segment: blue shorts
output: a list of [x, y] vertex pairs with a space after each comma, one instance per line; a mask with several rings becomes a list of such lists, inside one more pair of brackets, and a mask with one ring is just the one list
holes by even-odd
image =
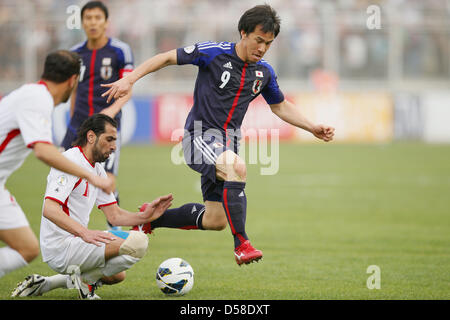
[[191, 133], [186, 132], [182, 142], [184, 157], [187, 164], [190, 168], [201, 174], [201, 188], [204, 201], [222, 201], [223, 185], [224, 181], [216, 179], [216, 161], [219, 155], [229, 149], [238, 155], [238, 146], [237, 139], [232, 139], [236, 142], [231, 144], [226, 142], [224, 138], [219, 135], [207, 135], [207, 134], [195, 136]]

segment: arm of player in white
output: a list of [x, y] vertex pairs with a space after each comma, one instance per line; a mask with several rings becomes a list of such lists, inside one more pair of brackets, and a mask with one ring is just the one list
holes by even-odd
[[133, 226], [143, 224], [154, 221], [162, 215], [172, 204], [173, 196], [171, 194], [164, 196], [162, 196], [154, 200], [147, 206], [143, 212], [136, 213], [130, 212], [126, 210], [121, 208], [116, 204], [101, 207], [101, 209], [104, 213], [107, 219], [112, 225], [119, 226]]
[[73, 219], [68, 216], [62, 209], [60, 203], [57, 202], [51, 199], [45, 199], [44, 203], [43, 212], [43, 216], [55, 224], [60, 228], [74, 235], [79, 237], [85, 241], [85, 242], [94, 244], [99, 246], [103, 243], [108, 243], [116, 238], [103, 231], [97, 230], [90, 230], [86, 228], [82, 225]]
[[292, 103], [285, 99], [281, 103], [275, 104], [271, 104], [270, 107], [273, 113], [277, 115], [279, 118], [288, 123], [304, 130], [308, 131], [318, 138], [326, 142], [331, 141], [333, 138], [335, 129], [333, 127], [320, 124], [314, 124], [301, 112], [299, 108]]
[[46, 143], [36, 142], [33, 147], [33, 150], [37, 158], [46, 164], [54, 168], [59, 170], [89, 181], [93, 185], [98, 187], [108, 193], [112, 192], [114, 190], [113, 185], [113, 181], [108, 178], [103, 178], [89, 172], [68, 159], [62, 155], [54, 145]]
[[151, 73], [168, 66], [177, 64], [177, 56], [176, 49], [174, 49], [163, 53], [161, 53], [154, 56], [145, 61], [134, 70], [121, 79], [115, 82], [108, 84], [101, 84], [102, 87], [109, 88], [107, 91], [102, 94], [102, 97], [107, 97], [108, 104], [113, 98], [116, 99], [126, 96], [130, 91], [135, 82], [147, 74]]

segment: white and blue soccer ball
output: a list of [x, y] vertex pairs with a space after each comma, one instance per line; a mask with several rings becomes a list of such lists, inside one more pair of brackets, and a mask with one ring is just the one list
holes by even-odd
[[190, 264], [186, 261], [180, 258], [170, 258], [161, 263], [156, 273], [156, 282], [161, 291], [167, 295], [174, 296], [178, 296], [183, 295], [187, 293], [192, 289], [194, 282], [194, 271]]

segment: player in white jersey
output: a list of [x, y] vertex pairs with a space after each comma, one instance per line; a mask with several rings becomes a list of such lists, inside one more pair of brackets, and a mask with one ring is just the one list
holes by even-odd
[[[32, 275], [26, 278], [13, 292], [12, 296], [21, 296], [40, 295], [55, 288], [77, 288], [80, 298], [98, 298], [93, 292], [99, 281], [103, 284], [114, 284], [124, 280], [125, 271], [141, 259], [146, 252], [148, 241], [147, 235], [139, 231], [113, 231], [109, 232], [88, 229], [89, 217], [94, 204], [103, 211], [108, 221], [117, 226], [131, 226], [156, 220], [172, 203], [172, 194], [157, 198], [140, 213], [132, 213], [119, 207], [112, 192], [106, 193], [92, 185], [87, 181], [52, 168], [48, 177], [40, 233], [40, 241], [43, 259], [52, 269], [60, 274], [50, 277]], [[75, 146], [62, 154], [95, 175], [107, 177], [102, 164], [116, 148], [117, 124], [115, 120], [104, 114], [95, 114], [82, 123]]]
[[68, 100], [77, 81], [80, 68], [79, 56], [69, 51], [61, 50], [49, 54], [46, 58], [43, 75], [38, 83], [26, 84], [7, 95], [0, 102], [0, 240], [8, 245], [0, 249], [0, 277], [31, 262], [39, 253], [38, 241], [31, 228], [22, 210], [13, 197], [5, 187], [5, 183], [10, 175], [19, 168], [32, 150], [38, 159], [51, 166], [68, 173], [87, 179], [91, 183], [108, 191], [113, 188], [113, 182], [108, 179], [101, 178], [75, 164], [64, 157], [52, 143], [52, 113], [55, 106]]

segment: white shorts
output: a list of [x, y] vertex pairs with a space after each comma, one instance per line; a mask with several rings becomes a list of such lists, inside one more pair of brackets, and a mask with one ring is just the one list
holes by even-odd
[[28, 221], [23, 211], [15, 199], [4, 186], [5, 185], [0, 184], [0, 230], [12, 229], [29, 226]]
[[68, 266], [75, 265], [79, 266], [81, 272], [85, 272], [97, 268], [105, 266], [105, 244], [102, 243], [100, 247], [86, 242], [78, 237], [68, 236], [64, 241], [64, 243], [61, 247], [66, 249], [60, 251], [47, 261], [46, 261], [50, 268], [59, 273], [63, 274], [67, 273]]

